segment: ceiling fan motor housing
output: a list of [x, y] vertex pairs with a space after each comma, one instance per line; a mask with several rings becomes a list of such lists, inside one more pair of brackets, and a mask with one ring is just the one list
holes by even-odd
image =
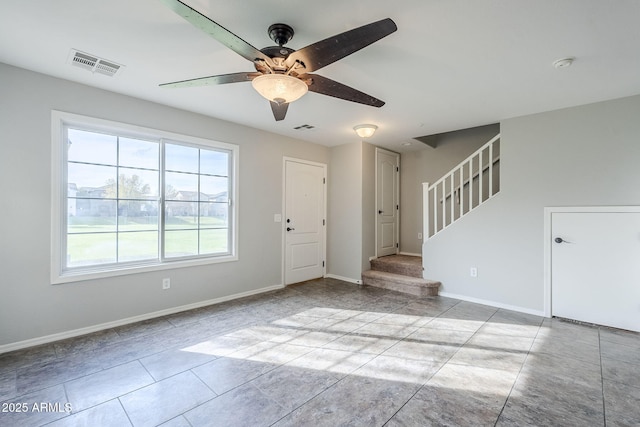
[[263, 53], [271, 58], [283, 58], [285, 59], [292, 53], [296, 51], [287, 47], [281, 46], [269, 46], [259, 50]]
[[271, 40], [275, 42], [280, 46], [282, 46], [289, 42], [292, 38], [294, 34], [294, 31], [292, 27], [286, 24], [277, 23], [272, 25], [268, 29], [268, 34]]

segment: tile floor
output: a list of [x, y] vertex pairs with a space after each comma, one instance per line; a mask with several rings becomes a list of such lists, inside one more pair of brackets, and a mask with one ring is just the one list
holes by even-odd
[[422, 299], [376, 288], [360, 287], [328, 278], [272, 292], [7, 354], [0, 355], [0, 426], [9, 426], [269, 426], [524, 426], [640, 426], [640, 338], [639, 334], [573, 324], [441, 297]]

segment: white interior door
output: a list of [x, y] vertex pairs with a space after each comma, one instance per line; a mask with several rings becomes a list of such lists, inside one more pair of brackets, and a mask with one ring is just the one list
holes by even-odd
[[380, 149], [376, 149], [376, 203], [377, 207], [376, 220], [376, 254], [379, 257], [398, 253], [399, 241], [398, 233], [399, 211], [399, 154]]
[[314, 164], [301, 161], [285, 159], [285, 221], [284, 225], [285, 233], [285, 285], [296, 283], [324, 276], [325, 268], [324, 264], [325, 254], [325, 211], [326, 165]]
[[553, 212], [551, 219], [551, 279], [552, 315], [561, 317], [629, 330], [640, 331], [640, 212]]

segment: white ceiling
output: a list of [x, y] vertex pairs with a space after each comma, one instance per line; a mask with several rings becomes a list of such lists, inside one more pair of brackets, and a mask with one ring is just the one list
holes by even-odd
[[[330, 146], [357, 140], [352, 126], [372, 122], [380, 127], [370, 142], [401, 152], [426, 147], [415, 140], [410, 147], [402, 145], [416, 137], [492, 123], [508, 118], [640, 93], [640, 0], [400, 0], [326, 0], [314, 3], [289, 0], [183, 0], [259, 49], [274, 44], [267, 36], [267, 26], [279, 22], [290, 24], [297, 33], [287, 46], [295, 50], [325, 38], [386, 17], [396, 21], [398, 31], [376, 43], [316, 72], [386, 101], [386, 105], [379, 109], [312, 93], [291, 104], [285, 121], [275, 122], [268, 103], [255, 92], [250, 83], [178, 89], [158, 88], [160, 83], [218, 74], [255, 70], [252, 64], [193, 26], [156, 0], [26, 0], [4, 2], [0, 16], [0, 62], [292, 137]], [[112, 78], [71, 66], [68, 60], [72, 47], [124, 65], [124, 71]], [[551, 66], [554, 60], [569, 56], [577, 57], [572, 67], [558, 70]], [[304, 123], [316, 127], [310, 130], [293, 130]]]

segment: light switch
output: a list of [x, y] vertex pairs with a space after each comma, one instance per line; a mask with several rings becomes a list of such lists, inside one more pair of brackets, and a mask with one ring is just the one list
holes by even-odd
[[274, 222], [278, 223], [282, 222], [282, 215], [280, 214], [274, 214]]

